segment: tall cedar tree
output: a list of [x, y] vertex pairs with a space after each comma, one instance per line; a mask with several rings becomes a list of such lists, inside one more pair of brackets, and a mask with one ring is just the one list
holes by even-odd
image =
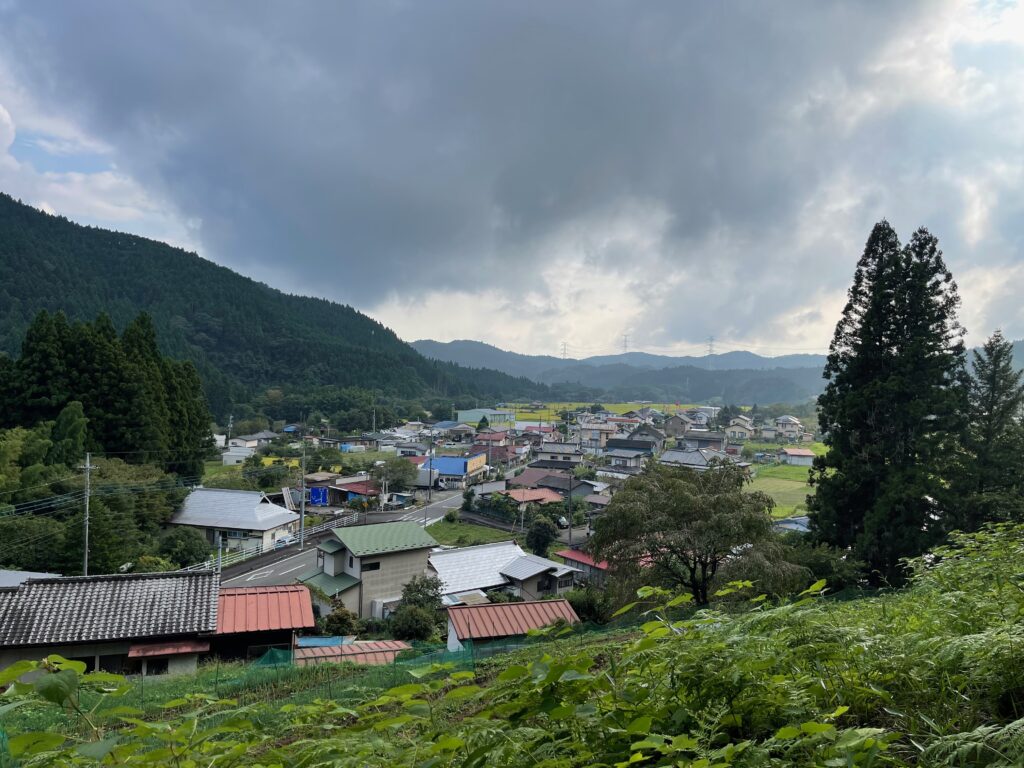
[[62, 313], [52, 314], [41, 311], [27, 331], [18, 360], [0, 364], [4, 379], [0, 400], [10, 406], [0, 414], [0, 426], [30, 426], [57, 419], [66, 406], [77, 401], [87, 422], [85, 445], [92, 451], [124, 455], [130, 463], [160, 463], [167, 471], [190, 477], [200, 477], [204, 457], [212, 445], [211, 419], [196, 369], [192, 364], [169, 360], [160, 354], [152, 321], [144, 314], [138, 316], [119, 338], [108, 316], [100, 315], [94, 323], [69, 324]]
[[843, 315], [836, 328], [824, 374], [829, 383], [819, 399], [819, 423], [829, 450], [815, 460], [810, 479], [817, 491], [808, 500], [812, 530], [819, 539], [852, 551], [870, 566], [874, 582], [902, 580], [901, 558], [920, 554], [941, 538], [950, 521], [953, 504], [946, 480], [951, 468], [947, 465], [965, 426], [966, 396], [965, 352], [957, 312], [959, 301], [956, 285], [944, 262], [935, 237], [922, 227], [903, 248], [891, 226], [883, 220], [874, 227], [858, 265]]
[[1014, 369], [1012, 344], [998, 330], [981, 349], [973, 352], [973, 372], [969, 387], [969, 404], [970, 422], [963, 439], [963, 457], [955, 488], [959, 493], [961, 513], [956, 526], [969, 531], [977, 530], [983, 522], [1024, 519], [1024, 428], [1021, 423], [1024, 406], [1024, 372]]

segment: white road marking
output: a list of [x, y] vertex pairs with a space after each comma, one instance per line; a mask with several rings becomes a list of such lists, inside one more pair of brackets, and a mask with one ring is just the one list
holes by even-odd
[[249, 575], [246, 581], [251, 581], [255, 578], [261, 578], [272, 575], [274, 571], [271, 568], [260, 571], [257, 571]]
[[299, 569], [303, 568], [305, 566], [302, 564], [299, 565], [294, 567], [288, 570], [280, 572], [280, 575], [285, 575]]

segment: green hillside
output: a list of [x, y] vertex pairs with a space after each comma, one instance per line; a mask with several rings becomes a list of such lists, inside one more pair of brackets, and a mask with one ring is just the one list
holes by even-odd
[[89, 321], [106, 312], [121, 329], [142, 310], [152, 316], [164, 353], [194, 362], [201, 373], [215, 415], [222, 415], [229, 401], [247, 399], [256, 388], [285, 385], [304, 387], [328, 385], [379, 390], [395, 397], [414, 398], [430, 392], [449, 397], [461, 395], [507, 397], [540, 394], [544, 387], [499, 372], [469, 369], [425, 359], [386, 327], [350, 307], [323, 300], [286, 294], [180, 249], [142, 237], [75, 224], [62, 217], [51, 216], [0, 193], [0, 351], [14, 356], [32, 318], [41, 310], [62, 311], [71, 319]]

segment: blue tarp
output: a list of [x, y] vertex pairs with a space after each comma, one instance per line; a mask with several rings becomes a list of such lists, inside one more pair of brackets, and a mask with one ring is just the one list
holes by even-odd
[[301, 636], [296, 639], [297, 647], [327, 647], [345, 645], [352, 643], [353, 638], [342, 636]]

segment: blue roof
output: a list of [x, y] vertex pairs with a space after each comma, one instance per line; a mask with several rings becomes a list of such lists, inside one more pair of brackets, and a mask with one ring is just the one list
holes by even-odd
[[443, 420], [435, 423], [432, 428], [437, 429], [450, 429], [458, 425], [459, 423], [458, 421], [450, 420]]
[[467, 458], [459, 457], [442, 456], [440, 457], [435, 457], [423, 463], [422, 468], [436, 470], [442, 475], [466, 475]]

